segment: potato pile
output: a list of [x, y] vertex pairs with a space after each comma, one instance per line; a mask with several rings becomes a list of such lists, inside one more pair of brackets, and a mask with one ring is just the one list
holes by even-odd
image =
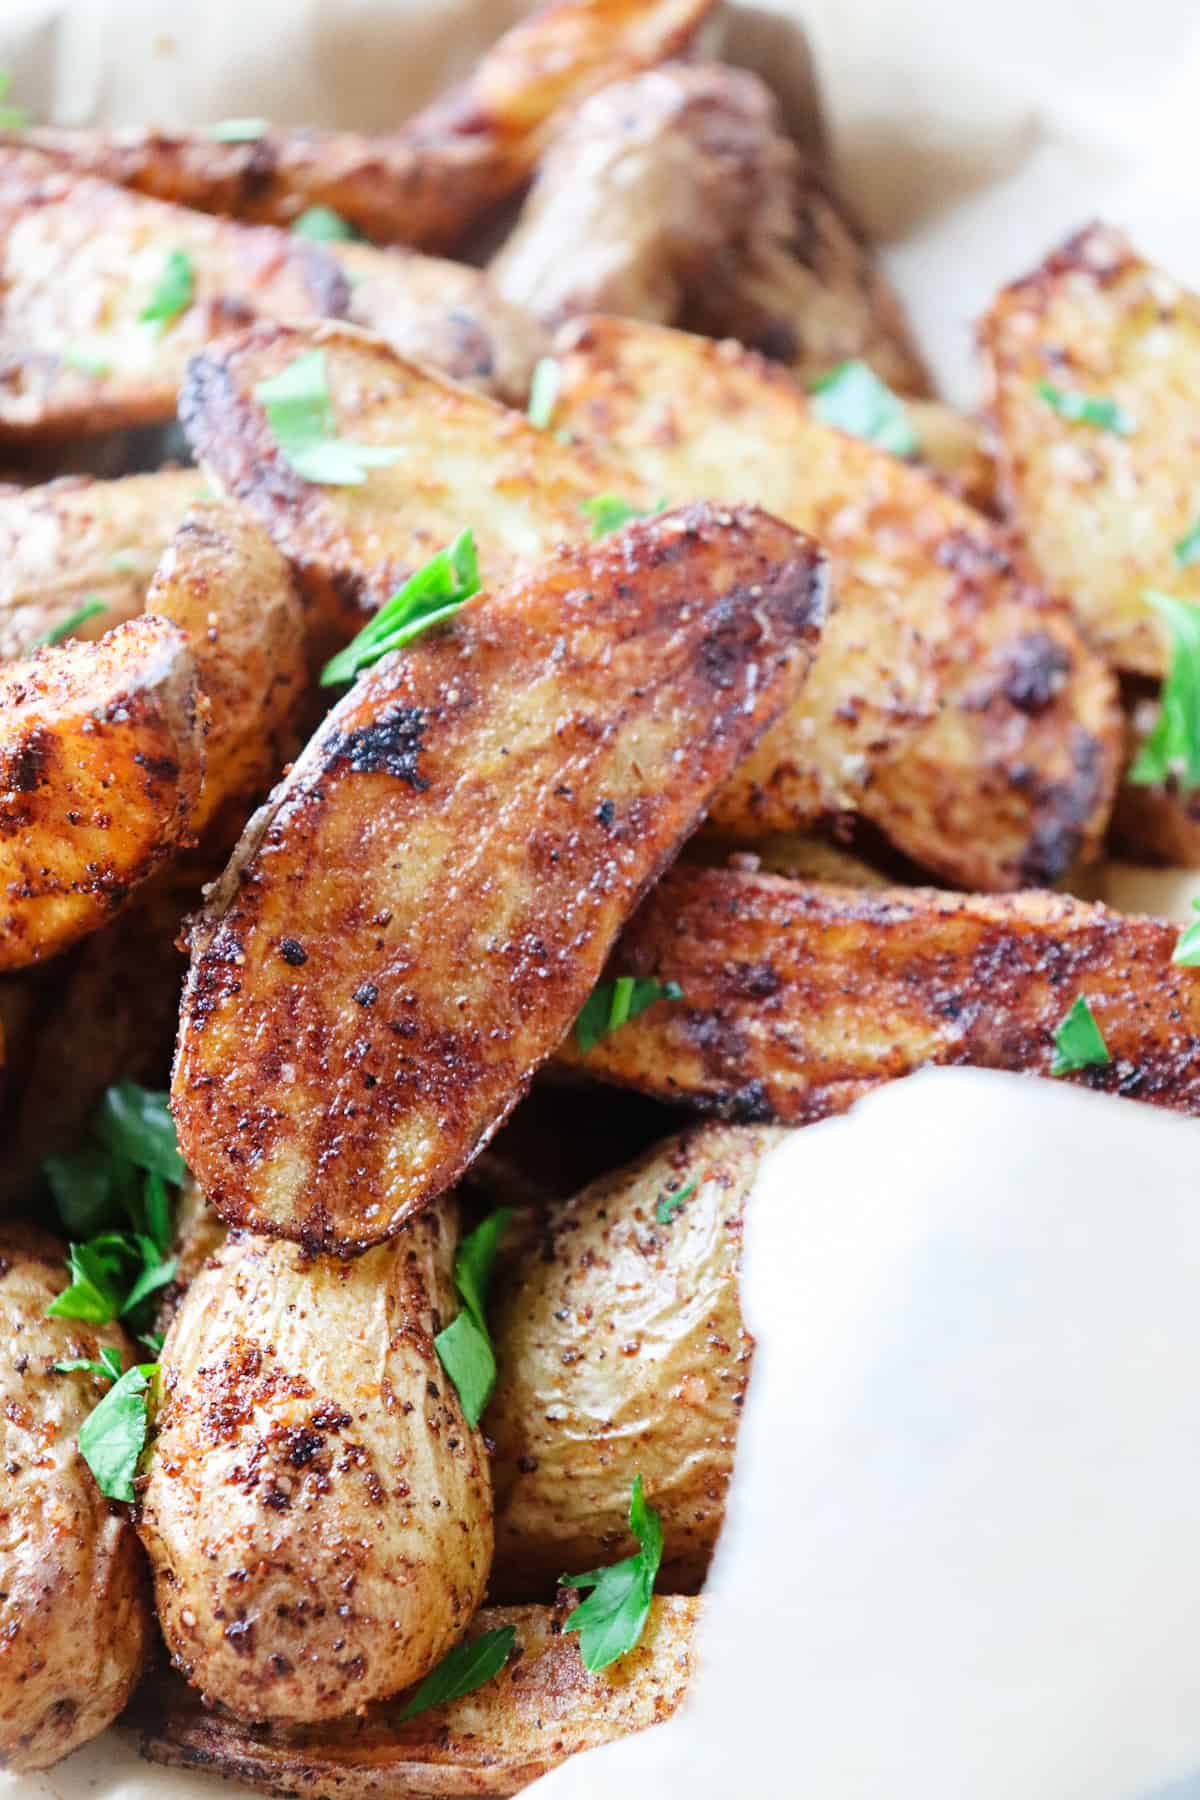
[[13, 129], [0, 135], [0, 963], [6, 1533], [0, 1557], [0, 1762], [42, 1769], [121, 1718], [149, 1756], [291, 1794], [512, 1795], [568, 1755], [663, 1719], [682, 1701], [754, 1358], [739, 1299], [742, 1236], [762, 1166], [785, 1136], [930, 1063], [1021, 1070], [1200, 1114], [1200, 935], [1073, 897], [1108, 844], [1145, 858], [1200, 863], [1200, 498], [1190, 414], [1200, 303], [1096, 225], [999, 296], [981, 329], [987, 404], [977, 421], [936, 400], [898, 305], [822, 168], [791, 141], [761, 80], [694, 55], [709, 0], [556, 0], [502, 38], [467, 81], [385, 139], [229, 120], [198, 131]]

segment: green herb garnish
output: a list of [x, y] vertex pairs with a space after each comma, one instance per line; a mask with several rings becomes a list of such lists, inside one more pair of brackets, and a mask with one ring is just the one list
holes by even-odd
[[435, 1338], [435, 1347], [447, 1374], [454, 1383], [469, 1426], [477, 1426], [496, 1382], [496, 1364], [485, 1313], [485, 1299], [499, 1242], [511, 1216], [511, 1208], [501, 1208], [489, 1215], [460, 1245], [454, 1263], [454, 1282], [464, 1306], [452, 1323]]
[[292, 234], [309, 240], [321, 242], [352, 241], [362, 241], [362, 234], [338, 212], [324, 205], [315, 205], [308, 208], [297, 217], [291, 227]]
[[582, 502], [580, 510], [591, 519], [591, 536], [594, 541], [623, 527], [631, 521], [653, 517], [655, 509], [641, 509], [631, 504], [618, 494], [604, 493]]
[[181, 249], [172, 249], [168, 254], [154, 291], [139, 315], [140, 322], [157, 324], [160, 333], [165, 332], [178, 316], [188, 309], [194, 297], [194, 271], [190, 257]]
[[54, 1370], [61, 1373], [89, 1372], [100, 1378], [116, 1382], [122, 1373], [120, 1353], [116, 1349], [106, 1346], [99, 1350], [99, 1360], [79, 1358], [55, 1362], [53, 1366]]
[[648, 1615], [664, 1543], [660, 1515], [646, 1504], [641, 1474], [634, 1479], [629, 1514], [629, 1526], [640, 1547], [638, 1553], [605, 1569], [560, 1578], [564, 1585], [593, 1590], [564, 1623], [564, 1631], [580, 1633], [580, 1654], [585, 1667], [593, 1673], [603, 1669], [637, 1645]]
[[[1200, 967], [1200, 917], [1196, 916], [1181, 932], [1172, 957], [1172, 962], [1177, 965], [1188, 967]], [[1192, 898], [1191, 905], [1194, 913], [1200, 914], [1200, 899]]]
[[94, 1124], [97, 1135], [113, 1154], [123, 1157], [136, 1166], [175, 1184], [182, 1183], [186, 1172], [166, 1094], [145, 1089], [138, 1084], [126, 1081], [111, 1086], [106, 1092]]
[[338, 486], [363, 484], [368, 468], [390, 466], [405, 453], [399, 448], [356, 444], [338, 437], [327, 381], [324, 350], [305, 351], [277, 374], [256, 384], [253, 392], [266, 411], [269, 423], [285, 461], [305, 479], [313, 483]]
[[1109, 397], [1089, 395], [1081, 391], [1061, 389], [1047, 380], [1038, 382], [1038, 391], [1043, 400], [1061, 417], [1070, 422], [1085, 424], [1097, 429], [1124, 436], [1132, 434], [1136, 429], [1136, 421], [1116, 402]]
[[62, 360], [69, 366], [96, 379], [102, 379], [111, 372], [111, 364], [79, 347], [72, 346], [65, 349], [62, 354]]
[[71, 635], [83, 624], [92, 618], [108, 610], [108, 604], [96, 597], [86, 598], [78, 608], [64, 619], [33, 640], [30, 648], [55, 645]]
[[839, 364], [812, 383], [810, 390], [812, 412], [825, 424], [874, 444], [898, 457], [912, 456], [920, 445], [902, 401], [864, 361], [852, 360]]
[[451, 617], [481, 588], [473, 532], [469, 528], [415, 572], [344, 649], [327, 662], [319, 680], [324, 687], [351, 681], [361, 669], [369, 666], [393, 649], [400, 648], [431, 627]]
[[[555, 357], [543, 356], [536, 362], [531, 379], [527, 409], [527, 416], [531, 424], [542, 430], [549, 429], [561, 383], [561, 368]], [[587, 502], [585, 506], [593, 506], [596, 502]]]
[[1074, 1002], [1054, 1033], [1055, 1054], [1050, 1071], [1052, 1076], [1068, 1075], [1089, 1067], [1107, 1066], [1112, 1058], [1086, 998], [1081, 995]]
[[401, 1723], [434, 1706], [450, 1703], [473, 1692], [494, 1678], [505, 1665], [515, 1645], [516, 1633], [514, 1626], [509, 1625], [491, 1630], [470, 1641], [456, 1645], [422, 1681], [411, 1699], [398, 1715]]
[[[27, 123], [27, 114], [25, 109], [9, 105], [0, 105], [0, 130], [23, 130]], [[6, 70], [0, 70], [0, 101], [6, 100], [11, 86], [11, 73]]]
[[656, 978], [623, 976], [614, 981], [597, 984], [576, 1019], [574, 1033], [579, 1050], [585, 1055], [604, 1037], [614, 1031], [661, 999], [677, 1001], [683, 998], [682, 988], [675, 981], [659, 982]]
[[655, 1208], [655, 1221], [660, 1224], [668, 1224], [683, 1204], [695, 1191], [699, 1184], [698, 1178], [694, 1177], [678, 1190], [667, 1190], [660, 1195]]
[[1182, 537], [1174, 545], [1173, 552], [1176, 565], [1180, 568], [1185, 568], [1200, 560], [1200, 519], [1198, 519]]
[[133, 1481], [146, 1441], [149, 1423], [149, 1394], [158, 1369], [157, 1362], [134, 1366], [119, 1377], [80, 1427], [78, 1442], [80, 1451], [105, 1497], [132, 1503], [134, 1498]]
[[1143, 596], [1165, 622], [1171, 639], [1169, 669], [1162, 685], [1157, 719], [1128, 771], [1127, 780], [1136, 785], [1154, 785], [1174, 777], [1185, 792], [1200, 786], [1200, 606], [1149, 590]]
[[218, 142], [231, 143], [253, 142], [262, 138], [270, 129], [269, 121], [263, 118], [251, 117], [225, 119], [212, 124], [206, 128], [208, 136]]

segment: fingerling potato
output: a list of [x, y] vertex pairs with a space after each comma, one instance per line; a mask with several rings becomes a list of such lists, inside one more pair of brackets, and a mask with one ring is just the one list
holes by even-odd
[[203, 1694], [247, 1718], [308, 1722], [336, 1717], [418, 1681], [465, 1632], [487, 1586], [492, 1543], [490, 1486], [482, 1438], [465, 1424], [455, 1389], [442, 1370], [432, 1340], [454, 1311], [449, 1285], [456, 1230], [453, 1202], [429, 1209], [389, 1245], [353, 1261], [316, 1260], [294, 1246], [235, 1234], [200, 1268], [181, 1302], [160, 1356], [162, 1398], [141, 1499], [139, 1530], [150, 1559], [160, 1622], [173, 1661]]

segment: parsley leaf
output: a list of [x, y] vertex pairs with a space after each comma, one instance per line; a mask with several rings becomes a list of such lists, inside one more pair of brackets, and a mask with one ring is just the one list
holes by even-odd
[[902, 401], [864, 361], [850, 360], [837, 365], [811, 384], [811, 410], [823, 423], [876, 445], [898, 457], [912, 456], [920, 445]]
[[[0, 105], [0, 130], [22, 130], [27, 124], [27, 114], [24, 109], [9, 105]], [[11, 86], [11, 76], [9, 71], [0, 69], [0, 101], [6, 100]]]
[[468, 1642], [457, 1644], [427, 1675], [398, 1717], [403, 1722], [434, 1706], [450, 1703], [471, 1693], [494, 1678], [505, 1665], [515, 1645], [516, 1631], [514, 1626], [508, 1625], [491, 1630]]
[[603, 493], [582, 502], [580, 508], [591, 520], [591, 538], [595, 540], [621, 528], [633, 520], [653, 517], [655, 509], [641, 509], [631, 504], [619, 495], [612, 493]]
[[218, 121], [207, 127], [207, 135], [218, 142], [233, 143], [252, 142], [261, 139], [270, 129], [269, 121], [263, 118], [251, 117], [242, 117]]
[[101, 1141], [115, 1154], [122, 1156], [137, 1166], [175, 1184], [181, 1183], [186, 1173], [186, 1167], [179, 1149], [166, 1093], [149, 1090], [133, 1082], [125, 1081], [110, 1087], [106, 1092], [94, 1127]]
[[139, 315], [140, 323], [157, 323], [161, 334], [192, 304], [194, 294], [194, 272], [190, 257], [181, 249], [172, 249], [168, 254], [154, 291]]
[[1050, 1072], [1052, 1076], [1065, 1076], [1089, 1067], [1107, 1066], [1113, 1060], [1085, 996], [1079, 995], [1054, 1032], [1055, 1053]]
[[149, 1422], [148, 1396], [158, 1368], [156, 1362], [134, 1366], [122, 1374], [81, 1425], [78, 1441], [80, 1451], [105, 1497], [129, 1502], [134, 1500], [133, 1480], [147, 1437]]
[[629, 1514], [629, 1526], [641, 1549], [636, 1554], [605, 1569], [560, 1578], [564, 1585], [593, 1590], [564, 1623], [563, 1631], [580, 1633], [580, 1654], [585, 1667], [593, 1673], [603, 1669], [633, 1648], [641, 1637], [649, 1610], [664, 1545], [660, 1515], [645, 1503], [643, 1481], [640, 1473], [634, 1479]]
[[314, 483], [334, 486], [363, 484], [368, 468], [390, 466], [403, 455], [402, 449], [352, 443], [338, 437], [327, 380], [324, 349], [302, 353], [274, 376], [257, 383], [253, 392], [263, 406], [284, 460], [305, 479]]
[[106, 377], [111, 371], [111, 365], [108, 361], [93, 355], [84, 349], [76, 346], [69, 346], [62, 353], [62, 360], [69, 366], [98, 379]]
[[574, 1033], [579, 1050], [585, 1055], [604, 1037], [661, 999], [677, 1001], [683, 998], [682, 988], [674, 981], [660, 982], [655, 978], [623, 976], [614, 981], [597, 984], [575, 1021]]
[[1132, 434], [1136, 429], [1136, 421], [1116, 402], [1109, 397], [1089, 395], [1081, 391], [1060, 389], [1046, 379], [1038, 382], [1038, 391], [1042, 399], [1061, 417], [1070, 422], [1085, 424], [1097, 429], [1124, 436]]
[[109, 610], [106, 603], [94, 597], [87, 599], [73, 612], [64, 619], [33, 640], [30, 648], [55, 645], [75, 632], [79, 627], [90, 619]]
[[[561, 368], [555, 357], [543, 356], [536, 363], [531, 378], [527, 409], [528, 421], [539, 429], [548, 429], [556, 406], [561, 380]], [[596, 502], [587, 502], [584, 506], [594, 506]]]
[[496, 1365], [485, 1313], [485, 1298], [494, 1263], [498, 1245], [511, 1216], [511, 1208], [500, 1208], [487, 1217], [460, 1245], [454, 1263], [454, 1281], [464, 1306], [452, 1323], [435, 1338], [435, 1348], [448, 1376], [456, 1387], [466, 1420], [473, 1429], [479, 1422], [495, 1384]]
[[1180, 568], [1186, 568], [1200, 559], [1200, 519], [1196, 520], [1182, 538], [1175, 543], [1173, 550], [1175, 564]]
[[355, 638], [326, 664], [319, 679], [323, 687], [351, 681], [361, 669], [374, 663], [387, 653], [406, 644], [426, 630], [456, 613], [481, 588], [473, 532], [469, 528], [412, 574]]
[[[1174, 964], [1186, 967], [1200, 967], [1200, 916], [1185, 926], [1178, 939], [1172, 958]], [[1200, 899], [1193, 899], [1191, 903], [1194, 913], [1200, 914]]]
[[292, 234], [313, 241], [323, 242], [346, 241], [362, 241], [362, 234], [335, 210], [323, 205], [315, 205], [308, 208], [297, 217], [291, 227]]
[[1143, 597], [1161, 616], [1171, 637], [1170, 665], [1161, 690], [1158, 718], [1129, 769], [1127, 778], [1132, 784], [1153, 785], [1174, 777], [1185, 792], [1200, 786], [1200, 606], [1149, 590]]
[[78, 1358], [56, 1362], [52, 1366], [56, 1372], [67, 1373], [87, 1371], [103, 1379], [107, 1379], [114, 1382], [120, 1378], [122, 1372], [120, 1354], [116, 1349], [105, 1345], [99, 1350], [99, 1361], [83, 1358]]
[[699, 1184], [698, 1178], [694, 1177], [678, 1190], [666, 1190], [659, 1196], [655, 1210], [655, 1221], [660, 1224], [670, 1223], [675, 1214], [685, 1202], [695, 1191]]
[[106, 1324], [116, 1319], [121, 1305], [115, 1284], [120, 1272], [120, 1258], [109, 1249], [105, 1238], [98, 1238], [87, 1244], [69, 1244], [67, 1263], [72, 1282], [47, 1307], [47, 1316], [71, 1318], [95, 1324]]

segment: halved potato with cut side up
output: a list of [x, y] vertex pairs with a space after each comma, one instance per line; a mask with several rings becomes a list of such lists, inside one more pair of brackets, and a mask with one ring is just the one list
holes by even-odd
[[248, 831], [195, 933], [173, 1084], [173, 1106], [185, 1156], [213, 1205], [231, 1222], [346, 1253], [380, 1240], [454, 1181], [507, 1115], [584, 1004], [621, 923], [697, 823], [730, 770], [804, 683], [827, 603], [824, 562], [814, 543], [753, 509], [721, 512], [699, 506], [631, 526], [591, 546], [562, 550], [505, 590], [469, 601], [454, 620], [369, 670], [333, 710]]

